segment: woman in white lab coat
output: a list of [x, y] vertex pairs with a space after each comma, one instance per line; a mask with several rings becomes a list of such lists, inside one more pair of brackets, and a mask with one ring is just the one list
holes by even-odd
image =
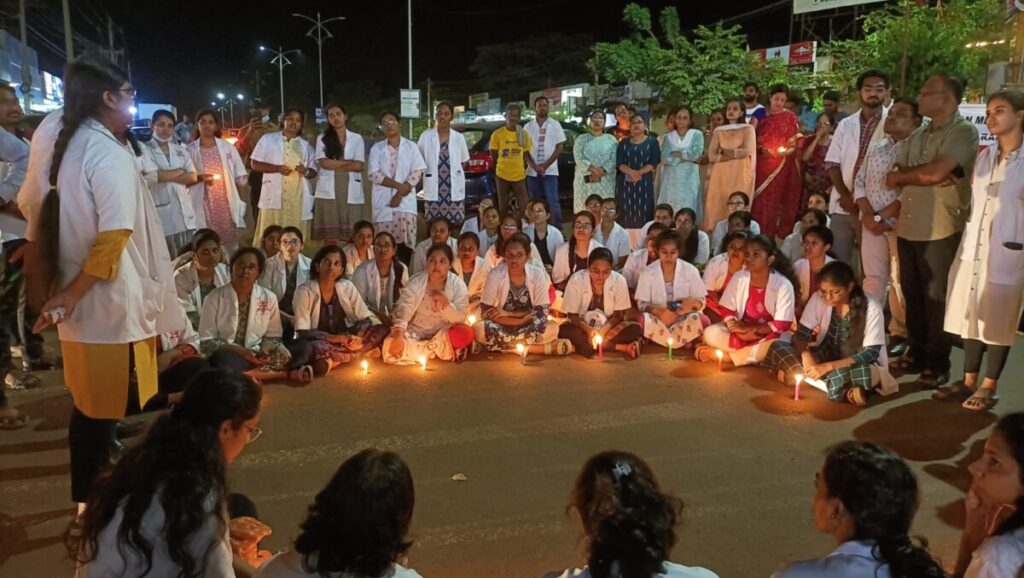
[[[508, 214], [501, 218], [499, 233], [497, 239], [487, 250], [485, 258], [489, 267], [493, 269], [502, 263], [505, 251], [504, 244], [514, 235], [522, 232], [522, 223], [518, 216], [514, 214]], [[530, 252], [528, 256], [528, 264], [547, 272], [541, 259], [536, 245], [531, 242], [530, 247]], [[489, 209], [487, 212], [488, 216], [492, 213]], [[487, 235], [486, 231], [480, 235]]]
[[715, 322], [720, 321], [724, 314], [719, 302], [733, 275], [745, 268], [747, 240], [752, 236], [746, 231], [736, 230], [727, 234], [723, 243], [726, 251], [710, 259], [703, 273], [703, 280], [708, 293], [706, 300], [706, 312]]
[[248, 175], [243, 162], [236, 148], [220, 137], [221, 129], [216, 112], [206, 109], [199, 112], [196, 117], [199, 137], [187, 146], [193, 164], [198, 172], [199, 182], [188, 188], [195, 218], [195, 228], [210, 228], [217, 232], [221, 239], [222, 245], [230, 254], [237, 248], [240, 230], [246, 228], [245, 217], [246, 205], [241, 199], [238, 188], [247, 184]]
[[257, 278], [263, 273], [266, 263], [262, 253], [257, 248], [245, 247], [235, 253], [230, 261], [231, 283], [215, 290], [204, 301], [199, 330], [201, 348], [212, 366], [231, 368], [261, 380], [289, 378], [301, 384], [310, 384], [314, 375], [313, 368], [308, 363], [313, 353], [309, 342], [298, 340], [285, 345], [276, 294], [256, 283]]
[[191, 232], [197, 228], [194, 210], [188, 191], [188, 186], [197, 183], [198, 179], [196, 168], [185, 146], [175, 142], [174, 131], [176, 120], [173, 114], [167, 110], [161, 109], [154, 112], [151, 119], [152, 139], [143, 149], [157, 168], [157, 184], [151, 190], [171, 256], [175, 256], [191, 242]]
[[397, 115], [390, 112], [385, 112], [379, 116], [379, 127], [385, 139], [374, 144], [370, 151], [368, 163], [368, 174], [373, 184], [373, 219], [377, 232], [389, 232], [399, 244], [398, 251], [400, 259], [407, 263], [416, 244], [417, 220], [417, 205], [415, 188], [427, 170], [427, 166], [416, 144], [401, 136], [401, 129]]
[[465, 219], [464, 201], [466, 184], [465, 169], [470, 159], [467, 143], [464, 136], [451, 128], [453, 109], [450, 103], [443, 101], [437, 104], [435, 110], [436, 126], [423, 132], [418, 141], [418, 147], [425, 162], [426, 170], [423, 180], [423, 196], [425, 203], [425, 218], [428, 223], [444, 217], [452, 226], [460, 226]]
[[383, 325], [390, 326], [391, 314], [394, 310], [402, 288], [409, 282], [408, 268], [396, 258], [397, 245], [393, 236], [386, 232], [378, 232], [374, 240], [374, 259], [359, 266], [353, 275], [352, 280], [370, 311]]
[[[950, 273], [944, 327], [946, 331], [964, 339], [964, 378], [934, 395], [940, 398], [969, 396], [963, 404], [966, 409], [986, 410], [996, 406], [998, 382], [1014, 341], [1024, 293], [1024, 156], [1022, 150], [1022, 123], [1024, 119], [1024, 96], [1015, 91], [999, 91], [988, 99], [986, 123], [997, 141], [979, 153], [975, 166], [972, 193], [972, 211]], [[984, 379], [979, 383], [982, 358], [988, 356]]]
[[589, 259], [588, 269], [574, 273], [569, 279], [563, 295], [562, 308], [569, 320], [560, 326], [559, 337], [567, 339], [573, 344], [575, 351], [588, 358], [592, 358], [599, 349], [603, 352], [621, 351], [629, 360], [639, 358], [643, 328], [638, 324], [625, 318], [632, 306], [625, 278], [613, 269], [613, 256], [608, 249], [602, 247], [594, 250]]
[[153, 200], [135, 161], [141, 152], [129, 133], [135, 92], [123, 71], [104, 59], [82, 57], [68, 65], [68, 103], [63, 112], [63, 129], [54, 144], [50, 185], [37, 222], [31, 226], [43, 251], [38, 265], [46, 300], [33, 330], [38, 333], [56, 322], [64, 361], [64, 380], [75, 403], [68, 428], [72, 501], [83, 502], [109, 455], [116, 420], [122, 418], [128, 403], [130, 378], [135, 376], [142, 405], [158, 391], [157, 335], [184, 328], [186, 321], [174, 292], [170, 260]]
[[523, 228], [523, 233], [527, 235], [538, 249], [539, 256], [546, 269], [550, 274], [554, 261], [554, 256], [558, 248], [565, 242], [561, 230], [548, 222], [551, 216], [549, 203], [544, 199], [535, 199], [529, 202], [527, 213], [530, 223]]
[[846, 401], [861, 406], [865, 405], [870, 392], [876, 389], [885, 396], [897, 391], [897, 384], [888, 369], [884, 315], [882, 307], [865, 295], [850, 266], [842, 262], [832, 262], [821, 270], [820, 291], [815, 292], [806, 305], [791, 343], [781, 340], [772, 343], [766, 363], [778, 372], [778, 379], [785, 384], [794, 384], [797, 373], [824, 382], [828, 399], [835, 401]]
[[597, 222], [592, 213], [588, 211], [582, 211], [574, 215], [572, 235], [568, 241], [557, 249], [551, 274], [551, 280], [557, 289], [563, 290], [570, 276], [577, 271], [587, 269], [589, 257], [593, 250], [603, 246], [593, 238]]
[[626, 280], [631, 296], [635, 291], [641, 275], [646, 268], [658, 259], [656, 239], [661, 233], [670, 229], [665, 224], [654, 221], [646, 229], [645, 247], [631, 253], [621, 273]]
[[313, 197], [312, 184], [317, 175], [315, 151], [303, 135], [304, 114], [301, 109], [287, 109], [282, 118], [282, 130], [265, 134], [259, 139], [250, 156], [253, 170], [262, 174], [262, 186], [259, 201], [259, 215], [255, 230], [260, 231], [273, 224], [296, 227], [302, 232], [304, 238], [309, 236], [310, 222], [313, 218]]
[[795, 296], [794, 286], [799, 284], [788, 260], [778, 251], [773, 240], [758, 234], [747, 241], [745, 270], [734, 273], [720, 300], [724, 322], [709, 325], [704, 332], [705, 345], [697, 348], [694, 356], [700, 361], [717, 362], [716, 349], [723, 352], [725, 362], [738, 366], [761, 363], [767, 355], [771, 343], [777, 339], [789, 340], [794, 318]]
[[345, 278], [351, 280], [356, 269], [365, 262], [374, 260], [373, 243], [375, 231], [372, 221], [359, 220], [352, 226], [353, 232], [349, 242], [343, 248], [346, 261]]
[[219, 235], [211, 229], [200, 229], [194, 235], [192, 241], [192, 259], [174, 271], [176, 293], [193, 327], [198, 326], [204, 298], [215, 289], [230, 283], [230, 271], [223, 258]]
[[692, 265], [681, 259], [682, 240], [677, 231], [671, 230], [660, 233], [655, 242], [658, 259], [641, 272], [635, 295], [638, 310], [643, 314], [644, 337], [667, 348], [671, 339], [673, 347], [680, 347], [700, 337], [704, 328], [701, 317], [705, 304], [706, 290], [698, 270]]
[[793, 268], [800, 283], [798, 299], [796, 306], [796, 315], [799, 317], [811, 296], [818, 291], [820, 283], [819, 274], [827, 264], [833, 261], [832, 257], [828, 255], [833, 241], [833, 236], [831, 230], [823, 226], [808, 227], [803, 234], [803, 258], [793, 262]]
[[459, 235], [456, 258], [452, 268], [453, 272], [461, 278], [467, 286], [468, 307], [467, 314], [480, 319], [480, 306], [484, 285], [491, 269], [484, 258], [479, 256], [478, 251], [479, 239], [476, 233], [470, 232], [465, 232]]
[[199, 336], [191, 322], [187, 322], [184, 330], [178, 330], [158, 335], [157, 347], [158, 355], [158, 392], [143, 407], [144, 413], [166, 409], [168, 405], [179, 402], [186, 385], [199, 373], [210, 368], [209, 362], [201, 355], [200, 341]]
[[312, 239], [323, 241], [324, 245], [337, 244], [338, 240], [347, 239], [355, 233], [354, 224], [370, 218], [370, 204], [366, 202], [366, 193], [370, 188], [365, 169], [366, 148], [362, 135], [347, 129], [347, 111], [339, 104], [333, 103], [326, 106], [328, 125], [317, 138], [314, 150], [314, 158], [319, 169], [315, 189], [313, 213]]
[[[483, 217], [485, 210], [497, 206], [494, 197], [484, 197], [480, 202], [477, 208], [477, 214], [465, 220], [461, 228], [461, 232], [469, 232], [480, 233], [483, 229]], [[483, 256], [483, 251], [480, 255]]]
[[297, 288], [293, 298], [294, 325], [298, 338], [309, 342], [312, 346], [312, 366], [316, 375], [323, 375], [335, 368], [352, 360], [355, 355], [375, 355], [387, 334], [387, 329], [380, 325], [374, 325], [370, 312], [353, 283], [341, 277], [345, 267], [345, 255], [337, 245], [329, 245], [320, 249], [312, 260], [311, 279]]
[[292, 339], [289, 331], [293, 324], [293, 300], [296, 289], [310, 279], [311, 259], [302, 254], [305, 239], [300, 229], [289, 226], [284, 228], [281, 236], [280, 253], [268, 259], [259, 280], [259, 284], [268, 289], [277, 297], [284, 327], [286, 341]]
[[594, 240], [611, 251], [615, 259], [615, 268], [621, 268], [624, 264], [630, 253], [631, 242], [627, 230], [616, 222], [619, 212], [619, 202], [614, 198], [607, 198], [602, 201], [601, 212], [602, 216], [594, 230]]
[[450, 247], [454, 253], [457, 248], [457, 239], [451, 236], [452, 225], [445, 217], [441, 217], [432, 221], [428, 221], [428, 237], [416, 245], [413, 255], [412, 264], [412, 274], [417, 274], [426, 270], [427, 253], [435, 244], [444, 244]]
[[[497, 244], [498, 240], [501, 236], [501, 217], [497, 207], [489, 206], [481, 211], [481, 219], [479, 229], [474, 231], [478, 234], [480, 245], [479, 253], [481, 257], [487, 257], [488, 252], [491, 247]], [[471, 230], [464, 225], [463, 232]]]
[[473, 340], [473, 329], [463, 323], [467, 317], [468, 303], [466, 285], [459, 276], [450, 271], [454, 256], [448, 244], [436, 244], [428, 251], [426, 270], [410, 278], [407, 286], [403, 288], [394, 312], [391, 334], [384, 342], [382, 349], [385, 362], [390, 364], [409, 365], [421, 362], [423, 358], [449, 361], [460, 361], [466, 358]]

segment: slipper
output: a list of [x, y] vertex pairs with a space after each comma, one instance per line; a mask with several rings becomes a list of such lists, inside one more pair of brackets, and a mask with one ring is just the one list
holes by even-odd
[[997, 395], [990, 395], [980, 394], [980, 392], [976, 392], [962, 403], [963, 408], [975, 411], [988, 411], [994, 408], [998, 403], [1000, 399]]
[[939, 388], [934, 391], [931, 396], [932, 400], [942, 401], [955, 398], [964, 399], [968, 398], [975, 392], [975, 388], [967, 385], [963, 380], [958, 380], [948, 386]]
[[464, 347], [455, 351], [453, 361], [456, 365], [468, 359], [470, 348], [468, 347]]
[[17, 415], [0, 418], [0, 430], [13, 430], [25, 427], [29, 422], [29, 416], [19, 413]]
[[863, 407], [867, 405], [867, 398], [866, 393], [861, 387], [854, 387], [846, 391], [845, 397], [847, 401], [853, 405], [860, 407]]
[[18, 374], [14, 372], [8, 372], [4, 379], [4, 384], [8, 389], [15, 390], [22, 390], [37, 387], [41, 385], [41, 381], [39, 377], [34, 375], [22, 373]]
[[297, 369], [289, 372], [289, 377], [295, 381], [303, 385], [307, 385], [313, 381], [314, 373], [313, 367], [309, 365], [305, 365]]
[[641, 352], [642, 340], [637, 340], [627, 345], [628, 349], [625, 351], [627, 360], [635, 360], [639, 358]]
[[937, 374], [931, 370], [924, 370], [918, 377], [914, 384], [923, 389], [935, 389], [949, 382], [949, 372]]

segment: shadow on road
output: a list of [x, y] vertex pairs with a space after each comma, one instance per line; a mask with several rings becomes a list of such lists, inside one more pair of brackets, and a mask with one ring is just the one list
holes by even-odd
[[963, 409], [959, 404], [938, 402], [928, 399], [924, 399], [902, 405], [894, 406], [882, 416], [867, 422], [855, 428], [853, 434], [856, 439], [880, 444], [892, 449], [907, 460], [925, 462], [948, 460], [964, 452], [966, 443], [976, 434], [994, 424], [998, 416], [988, 412], [976, 412]]
[[66, 430], [68, 426], [73, 403], [70, 395], [63, 391], [54, 396], [36, 400], [18, 405], [17, 409], [26, 414], [35, 422], [39, 420], [32, 429], [37, 432], [44, 431]]
[[54, 520], [67, 519], [68, 522], [76, 512], [75, 508], [71, 508], [13, 517], [0, 513], [0, 567], [13, 556], [61, 543], [64, 538], [60, 535], [29, 539], [29, 527]]

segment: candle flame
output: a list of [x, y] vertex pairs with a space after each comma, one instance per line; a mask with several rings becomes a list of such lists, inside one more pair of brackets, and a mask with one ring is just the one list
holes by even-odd
[[716, 350], [716, 356], [719, 361], [721, 361], [723, 358], [723, 351], [719, 349], [720, 350]]
[[426, 356], [422, 356], [419, 358], [419, 362], [424, 370], [427, 368], [427, 358]]
[[669, 346], [671, 347], [673, 344], [674, 340], [671, 338], [670, 337], [667, 341]]
[[796, 383], [799, 384], [803, 382], [805, 380], [805, 376], [802, 374], [796, 374], [795, 379]]
[[516, 348], [517, 352], [521, 354], [525, 351], [525, 346], [521, 343], [517, 343]]
[[603, 340], [602, 336], [598, 335], [597, 334], [594, 338], [594, 344], [598, 346], [602, 344]]
[[787, 148], [788, 147], [782, 146], [781, 145], [778, 149], [779, 154], [780, 153], [782, 153], [786, 152]]
[[470, 315], [467, 320], [469, 325], [471, 326], [475, 325], [476, 321], [476, 317], [474, 315]]
[[367, 360], [363, 359], [361, 363], [361, 367], [364, 373], [367, 373], [369, 364]]

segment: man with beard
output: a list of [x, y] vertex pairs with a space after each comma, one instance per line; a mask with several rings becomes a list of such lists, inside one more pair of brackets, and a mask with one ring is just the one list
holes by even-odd
[[747, 122], [756, 127], [757, 121], [766, 117], [767, 112], [765, 108], [759, 101], [759, 88], [757, 84], [753, 82], [746, 82], [743, 88], [743, 100]]
[[248, 124], [240, 130], [238, 147], [249, 173], [250, 204], [253, 211], [253, 221], [257, 223], [259, 211], [258, 207], [262, 188], [263, 173], [252, 170], [250, 157], [259, 140], [264, 134], [279, 131], [280, 127], [270, 117], [270, 106], [261, 102], [254, 105], [252, 109], [252, 117]]

